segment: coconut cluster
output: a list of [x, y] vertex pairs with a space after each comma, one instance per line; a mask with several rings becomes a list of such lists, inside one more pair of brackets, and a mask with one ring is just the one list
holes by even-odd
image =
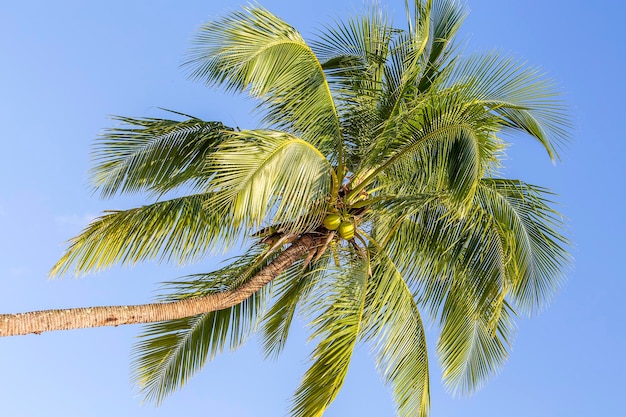
[[354, 237], [355, 229], [354, 224], [350, 221], [342, 219], [340, 215], [336, 213], [329, 213], [324, 219], [323, 224], [326, 229], [333, 231], [337, 230], [339, 234], [343, 239], [350, 240]]

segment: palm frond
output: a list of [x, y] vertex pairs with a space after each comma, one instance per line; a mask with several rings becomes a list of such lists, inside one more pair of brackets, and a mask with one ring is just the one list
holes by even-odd
[[93, 221], [78, 235], [69, 241], [69, 247], [50, 272], [51, 276], [57, 276], [69, 272], [72, 268], [76, 275], [92, 272], [107, 268], [115, 264], [128, 265], [147, 260], [174, 261], [184, 263], [196, 260], [208, 251], [228, 247], [234, 243], [242, 230], [232, 227], [232, 214], [222, 206], [215, 204], [213, 194], [195, 194], [122, 211], [110, 211]]
[[450, 249], [455, 247], [459, 239], [459, 231], [452, 228], [445, 211], [436, 199], [419, 202], [416, 208], [408, 211], [406, 215], [393, 215], [391, 210], [389, 217], [376, 222], [374, 231], [376, 239], [383, 247], [385, 252], [393, 264], [399, 271], [405, 281], [418, 300], [420, 307], [429, 312], [431, 318], [435, 318], [439, 314], [440, 308], [450, 288], [451, 282], [449, 277], [454, 264], [456, 253]]
[[408, 31], [412, 38], [416, 39], [417, 44], [422, 45], [422, 51], [428, 41], [428, 37], [430, 36], [430, 29], [432, 17], [433, 0], [414, 0], [412, 8], [409, 3], [409, 0], [405, 0], [405, 7], [407, 18]]
[[423, 325], [417, 306], [409, 289], [399, 271], [382, 250], [372, 255], [376, 260], [368, 287], [363, 322], [363, 337], [373, 344], [376, 357], [377, 367], [385, 383], [392, 387], [398, 416], [427, 416], [429, 409], [429, 377], [427, 347]]
[[468, 14], [465, 6], [459, 0], [437, 0], [433, 2], [432, 15], [431, 33], [428, 44], [424, 53], [425, 58], [424, 69], [420, 77], [418, 87], [418, 91], [423, 93], [428, 91], [433, 85], [437, 79], [444, 72], [444, 67], [449, 61], [454, 59], [451, 53], [455, 50], [454, 46], [454, 38]]
[[322, 66], [330, 77], [329, 80], [339, 93], [347, 94], [349, 100], [357, 100], [363, 97], [373, 105], [383, 81], [385, 63], [389, 53], [389, 45], [397, 31], [391, 27], [387, 15], [376, 7], [372, 7], [364, 13], [346, 21], [338, 21], [332, 26], [327, 26], [316, 41], [311, 44], [313, 50], [323, 63]]
[[433, 319], [440, 315], [442, 330], [438, 350], [446, 384], [452, 391], [466, 394], [478, 388], [502, 366], [508, 355], [508, 349], [513, 333], [514, 324], [510, 316], [511, 310], [504, 298], [513, 281], [507, 276], [507, 261], [500, 237], [488, 216], [481, 215], [480, 209], [473, 211], [462, 217], [451, 215], [441, 203], [435, 200], [420, 207], [414, 214], [401, 219], [398, 225], [379, 224], [379, 233], [385, 231], [393, 233], [386, 243], [385, 250], [399, 270], [406, 278], [421, 306], [425, 307]]
[[337, 21], [331, 26], [327, 26], [316, 41], [311, 43], [312, 48], [321, 61], [337, 103], [346, 149], [349, 171], [357, 166], [360, 155], [370, 144], [376, 127], [380, 122], [378, 106], [383, 94], [382, 88], [385, 76], [385, 63], [390, 52], [390, 44], [398, 31], [391, 27], [387, 15], [377, 7], [373, 6], [360, 15], [345, 21]]
[[493, 217], [495, 224], [499, 230], [510, 257], [508, 274], [514, 283], [509, 294], [513, 303], [527, 313], [537, 312], [547, 305], [563, 280], [563, 273], [572, 261], [566, 249], [570, 242], [562, 235], [564, 226], [562, 216], [549, 206], [550, 202], [547, 197], [552, 194], [546, 189], [514, 180], [496, 179], [483, 179], [476, 196], [478, 205]]
[[[241, 346], [256, 329], [268, 297], [269, 287], [266, 287], [241, 303], [229, 308], [182, 319], [156, 323], [145, 326], [143, 331], [134, 347], [134, 363], [133, 376], [144, 399], [159, 404], [164, 398], [183, 385], [209, 361], [227, 347], [234, 350]], [[169, 283], [172, 293], [160, 298], [166, 301], [178, 300], [184, 298], [201, 296], [236, 288], [269, 263], [275, 257], [263, 258], [263, 252], [257, 247], [233, 261], [230, 265], [210, 273], [193, 275], [177, 282]]]
[[446, 385], [455, 392], [468, 393], [482, 385], [486, 379], [498, 370], [507, 357], [507, 351], [512, 334], [513, 322], [509, 317], [511, 312], [504, 298], [512, 285], [512, 280], [507, 275], [507, 258], [500, 236], [489, 216], [483, 214], [480, 209], [473, 210], [462, 216], [451, 214], [442, 200], [431, 199], [391, 228], [383, 223], [378, 224], [378, 232], [394, 232], [387, 240], [384, 249], [412, 288], [421, 306], [425, 307], [433, 318], [440, 316], [442, 331], [438, 348]]
[[273, 294], [276, 298], [272, 306], [267, 312], [263, 319], [262, 327], [263, 337], [263, 349], [266, 358], [275, 358], [279, 356], [283, 349], [287, 340], [290, 328], [297, 309], [300, 303], [313, 291], [315, 286], [322, 280], [325, 275], [330, 255], [326, 252], [317, 260], [305, 267], [300, 263], [295, 264], [282, 276], [273, 283]]
[[445, 204], [445, 199], [430, 198], [413, 207], [400, 204], [402, 200], [379, 203], [374, 209], [387, 210], [375, 224], [376, 239], [385, 243], [385, 249], [414, 288], [421, 304], [428, 308], [433, 317], [440, 315], [443, 329], [438, 348], [446, 384], [452, 391], [467, 394], [481, 386], [487, 378], [498, 371], [508, 356], [508, 350], [514, 332], [513, 311], [507, 298], [526, 311], [536, 311], [547, 302], [560, 282], [563, 270], [569, 261], [565, 247], [567, 240], [561, 236], [562, 221], [545, 198], [545, 190], [516, 181], [492, 179], [484, 179], [480, 181], [471, 209], [459, 217], [449, 210], [454, 208]]
[[291, 414], [295, 417], [320, 417], [338, 393], [344, 381], [348, 368], [353, 350], [361, 329], [361, 323], [367, 286], [369, 265], [363, 260], [355, 260], [344, 270], [331, 274], [327, 278], [331, 280], [328, 290], [323, 292], [323, 299], [318, 299], [317, 306], [325, 309], [312, 323], [314, 330], [311, 338], [320, 341], [312, 354], [313, 363], [311, 367], [305, 374], [301, 383], [294, 396]]
[[434, 64], [441, 61], [442, 56], [444, 56], [447, 48], [453, 40], [468, 14], [466, 6], [458, 0], [434, 0], [432, 8], [432, 20], [430, 42], [428, 49], [429, 63]]
[[388, 110], [386, 113], [388, 117], [396, 115], [403, 110], [408, 100], [413, 97], [417, 81], [424, 68], [422, 56], [429, 42], [431, 34], [431, 26], [432, 0], [415, 0], [412, 12], [408, 0], [405, 0], [406, 11], [409, 29], [408, 36], [401, 37], [398, 45], [393, 49], [394, 55], [400, 58], [395, 61], [401, 63], [401, 70], [397, 72], [398, 78], [394, 89], [386, 92], [392, 99], [388, 101]]
[[554, 85], [539, 69], [530, 66], [514, 58], [495, 53], [476, 55], [456, 61], [446, 79], [446, 86], [461, 85], [468, 99], [480, 101], [488, 108], [503, 119], [503, 127], [528, 134], [537, 140], [544, 147], [551, 159], [558, 158], [558, 150], [567, 140], [571, 124], [563, 102], [558, 98], [559, 94]]
[[388, 58], [385, 65], [385, 75], [381, 93], [379, 98], [378, 109], [381, 119], [386, 121], [392, 114], [401, 99], [402, 90], [403, 84], [407, 81], [404, 79], [407, 67], [416, 62], [409, 59], [412, 53], [413, 45], [408, 33], [401, 31], [391, 41], [389, 47]]
[[96, 190], [100, 190], [102, 197], [110, 197], [120, 193], [132, 193], [147, 190], [162, 194], [183, 183], [201, 181], [205, 160], [229, 134], [233, 130], [219, 122], [208, 122], [192, 117], [182, 121], [166, 119], [146, 118], [114, 117], [115, 121], [121, 122], [124, 126], [107, 129], [97, 141], [92, 154], [94, 165], [91, 171], [91, 181]]
[[515, 331], [515, 324], [511, 317], [512, 311], [502, 296], [494, 299], [489, 309], [477, 310], [474, 304], [475, 296], [467, 292], [462, 283], [457, 281], [457, 285], [450, 291], [443, 307], [442, 320], [442, 331], [438, 342], [437, 349], [443, 372], [443, 377], [446, 387], [454, 393], [466, 395], [481, 387], [489, 377], [499, 371], [508, 357], [508, 353]]
[[188, 60], [185, 65], [191, 69], [191, 77], [212, 84], [223, 85], [230, 91], [246, 91], [255, 98], [261, 99], [265, 113], [265, 120], [271, 127], [284, 128], [312, 142], [326, 154], [340, 150], [341, 142], [340, 125], [334, 101], [322, 68], [317, 58], [296, 29], [261, 7], [251, 6], [203, 26], [196, 38]]
[[407, 169], [411, 176], [420, 171], [425, 180], [435, 184], [440, 189], [445, 188], [452, 193], [452, 197], [459, 201], [470, 202], [478, 181], [496, 158], [495, 153], [502, 152], [494, 133], [499, 129], [497, 118], [490, 114], [480, 105], [469, 104], [454, 90], [434, 96], [425, 97], [415, 102], [411, 110], [395, 118], [394, 129], [389, 128], [371, 150], [365, 165], [370, 171], [362, 183], [351, 191], [351, 195], [356, 194], [380, 175], [390, 171]]
[[324, 213], [323, 207], [332, 187], [337, 181], [334, 171], [329, 162], [313, 145], [301, 139], [282, 132], [254, 130], [235, 133], [232, 139], [222, 144], [219, 151], [212, 158], [208, 174], [212, 177], [210, 185], [224, 204], [229, 206], [237, 223], [249, 228], [258, 228], [264, 220], [272, 224], [290, 224], [291, 232], [303, 232], [320, 224]]
[[482, 215], [481, 210], [473, 210], [460, 214], [455, 212], [454, 206], [445, 203], [447, 199], [434, 195], [416, 199], [406, 199], [418, 203], [402, 212], [398, 213], [393, 206], [387, 206], [387, 219], [375, 223], [375, 235], [417, 296], [421, 305], [427, 308], [433, 318], [439, 314], [441, 306], [451, 290], [455, 275], [461, 273], [466, 276], [465, 285], [471, 286], [477, 307], [489, 305], [493, 297], [497, 296], [507, 284], [505, 269], [506, 259], [499, 236], [487, 216]]

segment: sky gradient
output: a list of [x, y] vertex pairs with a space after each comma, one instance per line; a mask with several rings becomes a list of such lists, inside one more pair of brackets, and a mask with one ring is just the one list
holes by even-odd
[[[5, 2], [0, 13], [0, 144], [0, 313], [107, 304], [135, 304], [152, 301], [162, 282], [182, 275], [213, 269], [219, 259], [210, 259], [183, 269], [170, 265], [143, 264], [130, 268], [117, 268], [84, 278], [47, 280], [47, 272], [64, 250], [64, 243], [103, 210], [127, 208], [150, 202], [140, 196], [99, 200], [87, 186], [92, 141], [102, 129], [113, 125], [110, 115], [163, 117], [159, 106], [246, 128], [257, 127], [250, 100], [192, 83], [179, 67], [195, 31], [204, 22], [238, 8], [244, 2], [113, 0], [106, 2]], [[568, 217], [575, 261], [565, 285], [546, 311], [536, 318], [519, 320], [518, 334], [509, 360], [500, 374], [470, 398], [454, 398], [444, 391], [435, 357], [431, 355], [432, 417], [555, 417], [622, 416], [626, 366], [625, 275], [621, 262], [626, 248], [624, 212], [626, 167], [622, 101], [626, 94], [622, 3], [554, 0], [514, 2], [475, 0], [467, 2], [471, 12], [462, 31], [465, 52], [496, 50], [508, 52], [544, 69], [557, 83], [569, 105], [574, 122], [572, 141], [562, 152], [562, 161], [552, 164], [539, 145], [524, 137], [515, 137], [506, 164], [505, 176], [552, 188], [557, 195], [558, 209]], [[78, 330], [0, 339], [0, 414], [13, 417], [50, 416], [157, 416], [192, 415], [245, 417], [286, 415], [290, 398], [306, 368], [311, 345], [306, 345], [306, 333], [296, 326], [284, 354], [276, 361], [265, 361], [255, 338], [237, 352], [223, 354], [158, 408], [141, 402], [130, 381], [131, 349], [140, 326]], [[366, 346], [356, 351], [344, 388], [325, 416], [394, 416], [392, 398], [377, 376]], [[261, 1], [259, 2], [310, 37], [326, 22], [360, 11], [362, 1]], [[403, 1], [386, 2], [398, 25], [403, 24]]]

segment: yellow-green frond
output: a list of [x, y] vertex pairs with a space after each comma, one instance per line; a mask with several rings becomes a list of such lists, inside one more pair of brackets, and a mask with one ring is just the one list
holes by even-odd
[[282, 132], [257, 130], [238, 132], [229, 140], [222, 144], [219, 150], [210, 161], [210, 174], [212, 178], [210, 185], [224, 205], [228, 205], [237, 223], [250, 228], [257, 228], [265, 221], [269, 224], [290, 224], [291, 232], [301, 232], [314, 229], [320, 224], [324, 214], [324, 203], [336, 179], [334, 171], [327, 159], [311, 144], [301, 139]]
[[437, 346], [437, 350], [443, 371], [443, 377], [444, 383], [449, 390], [455, 394], [466, 395], [481, 387], [488, 379], [499, 371], [508, 357], [509, 348], [515, 333], [515, 326], [512, 316], [512, 311], [502, 297], [494, 297], [489, 309], [477, 309], [474, 304], [475, 297], [471, 292], [466, 290], [461, 283], [452, 287], [443, 307], [442, 320], [443, 324], [441, 334]]
[[551, 207], [548, 198], [551, 194], [548, 190], [515, 180], [495, 179], [485, 179], [481, 182], [476, 198], [480, 207], [492, 216], [497, 227], [510, 258], [507, 268], [507, 273], [513, 283], [509, 296], [515, 306], [528, 313], [537, 312], [546, 306], [563, 281], [563, 274], [572, 261], [567, 251], [569, 241], [563, 236], [564, 228], [563, 217]]
[[184, 263], [196, 260], [209, 250], [227, 247], [233, 244], [240, 232], [232, 226], [232, 214], [221, 206], [213, 203], [213, 196], [209, 194], [197, 194], [189, 196], [163, 201], [140, 207], [121, 211], [111, 211], [94, 220], [78, 235], [69, 241], [69, 247], [50, 272], [51, 276], [57, 276], [73, 270], [76, 275], [92, 272], [107, 268], [115, 264], [128, 265], [147, 260], [175, 261]]
[[[156, 323], [145, 326], [143, 331], [134, 347], [133, 378], [145, 400], [153, 401], [159, 404], [164, 398], [183, 385], [209, 361], [226, 348], [234, 350], [241, 346], [256, 329], [268, 297], [269, 287], [266, 287], [241, 303], [229, 308], [186, 318]], [[259, 248], [254, 248], [250, 252], [237, 258], [227, 266], [211, 273], [194, 275], [168, 285], [173, 292], [161, 298], [167, 301], [179, 300], [184, 298], [201, 296], [236, 288], [269, 263], [274, 257], [263, 259], [262, 252]]]
[[265, 9], [257, 6], [251, 6], [203, 26], [197, 36], [186, 66], [191, 68], [191, 77], [212, 84], [224, 85], [228, 90], [245, 91], [262, 102], [262, 107], [265, 111], [265, 120], [271, 127], [284, 128], [295, 133], [312, 142], [326, 153], [336, 151], [341, 145], [340, 123], [332, 94], [319, 61], [297, 30]]
[[449, 86], [462, 86], [462, 90], [467, 99], [481, 101], [485, 107], [502, 118], [502, 127], [528, 134], [539, 142], [544, 147], [551, 159], [558, 158], [558, 149], [567, 141], [571, 127], [569, 116], [566, 111], [566, 107], [552, 81], [545, 77], [541, 70], [511, 57], [495, 53], [475, 55], [468, 58], [456, 60], [446, 78], [445, 84]]
[[272, 295], [275, 299], [272, 306], [264, 316], [262, 325], [263, 341], [263, 348], [266, 358], [277, 358], [284, 348], [294, 316], [301, 303], [308, 297], [318, 283], [324, 279], [330, 255], [326, 253], [317, 260], [304, 267], [300, 262], [296, 263], [278, 279], [274, 281]]
[[344, 382], [354, 347], [359, 335], [367, 288], [368, 272], [368, 264], [363, 260], [355, 260], [346, 269], [329, 275], [326, 279], [333, 280], [326, 287], [331, 291], [324, 291], [317, 304], [323, 311], [312, 323], [314, 331], [311, 339], [320, 341], [312, 354], [313, 365], [305, 374], [302, 381], [293, 398], [292, 417], [320, 417], [328, 406], [335, 398]]
[[424, 329], [418, 308], [408, 287], [401, 274], [383, 251], [371, 255], [375, 258], [372, 276], [368, 284], [363, 324], [363, 337], [373, 345], [377, 367], [385, 383], [391, 386], [399, 417], [419, 416], [424, 417], [428, 415], [430, 401], [428, 356]]
[[91, 171], [91, 182], [103, 197], [111, 197], [116, 194], [148, 191], [160, 194], [186, 183], [192, 184], [205, 180], [202, 175], [205, 160], [228, 135], [231, 129], [219, 122], [208, 122], [192, 117], [182, 121], [166, 119], [144, 118], [114, 117], [114, 120], [121, 122], [122, 126], [107, 129], [96, 142], [92, 155], [94, 166]]

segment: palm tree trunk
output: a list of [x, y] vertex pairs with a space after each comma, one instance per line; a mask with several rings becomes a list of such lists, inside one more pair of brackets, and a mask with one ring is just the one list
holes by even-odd
[[246, 299], [273, 280], [277, 276], [284, 272], [288, 267], [308, 253], [318, 245], [317, 239], [310, 235], [303, 235], [261, 271], [236, 289], [200, 297], [184, 299], [179, 301], [164, 303], [154, 303], [139, 305], [115, 306], [103, 306], [84, 308], [57, 309], [14, 314], [0, 314], [0, 337], [28, 334], [32, 333], [39, 334], [47, 331], [122, 325], [126, 324], [149, 323], [177, 319], [232, 307]]

